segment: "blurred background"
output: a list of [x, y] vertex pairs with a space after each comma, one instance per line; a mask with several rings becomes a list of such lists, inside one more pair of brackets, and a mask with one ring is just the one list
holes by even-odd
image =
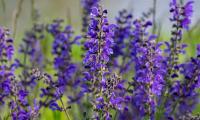
[[[29, 30], [33, 24], [33, 11], [36, 10], [39, 15], [39, 23], [50, 23], [53, 19], [60, 18], [66, 20], [68, 24], [72, 25], [77, 35], [81, 33], [82, 23], [81, 24], [82, 13], [81, 0], [0, 0], [0, 25], [6, 27], [10, 29], [12, 33], [16, 34], [15, 37], [15, 45], [18, 50], [18, 45], [22, 38], [25, 31]], [[142, 13], [147, 13], [154, 5], [154, 0], [101, 0], [101, 5], [108, 10], [108, 17], [112, 23], [115, 23], [115, 18], [120, 10], [126, 9], [133, 14], [134, 18], [142, 17]], [[169, 40], [170, 36], [170, 32], [171, 24], [169, 20], [170, 16], [169, 11], [169, 4], [170, 0], [155, 0], [156, 2], [155, 9], [156, 7], [156, 22], [159, 34], [161, 34], [161, 40]], [[189, 44], [190, 47], [186, 50], [190, 50], [189, 55], [194, 55], [195, 48], [195, 44], [200, 42], [199, 32], [200, 30], [200, 0], [192, 0], [195, 2], [194, 7], [194, 13], [192, 19], [191, 30], [187, 32], [185, 36], [183, 41]], [[179, 1], [186, 2], [186, 0], [181, 0]]]
[[[49, 22], [56, 18], [70, 19], [70, 23], [74, 28], [77, 32], [81, 30], [81, 9], [80, 0], [22, 0], [21, 11], [18, 18], [17, 23], [17, 30], [16, 34], [18, 34], [22, 33], [29, 28], [30, 28], [32, 20], [32, 16], [31, 12], [33, 7], [37, 10], [40, 16], [39, 22]], [[153, 0], [102, 0], [101, 3], [102, 4], [104, 8], [108, 9], [110, 21], [114, 22], [115, 18], [118, 14], [118, 11], [124, 9], [124, 8], [132, 12], [135, 18], [140, 17], [141, 17], [141, 13], [146, 12], [151, 8], [153, 7]], [[0, 0], [0, 24], [1, 26], [5, 26], [11, 29], [12, 31], [13, 17], [15, 13], [18, 8], [20, 0]], [[162, 31], [166, 33], [167, 35], [167, 31], [170, 27], [169, 18], [169, 1], [171, 0], [157, 0], [156, 7], [156, 19], [157, 23], [163, 22], [162, 23]], [[193, 0], [195, 1], [194, 8], [194, 12], [192, 21], [192, 25], [194, 25], [199, 19], [200, 21], [200, 0]], [[32, 5], [32, 2], [34, 2], [34, 5]]]

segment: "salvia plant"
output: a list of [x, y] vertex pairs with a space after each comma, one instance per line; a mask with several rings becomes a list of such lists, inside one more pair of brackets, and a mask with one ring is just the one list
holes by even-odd
[[[43, 111], [50, 110], [55, 114], [64, 115], [66, 120], [165, 120], [200, 120], [199, 115], [194, 115], [193, 112], [199, 103], [200, 71], [200, 44], [196, 46], [196, 55], [181, 61], [180, 57], [188, 55], [186, 49], [188, 45], [183, 42], [183, 34], [188, 31], [193, 11], [193, 1], [189, 0], [184, 3], [176, 0], [171, 0], [169, 4], [170, 21], [172, 25], [170, 39], [166, 41], [159, 41], [159, 35], [152, 31], [154, 23], [149, 19], [153, 13], [151, 9], [138, 18], [135, 18], [132, 13], [125, 9], [120, 11], [117, 17], [115, 23], [111, 23], [107, 16], [110, 13], [100, 5], [100, 0], [81, 0], [81, 4], [83, 9], [82, 35], [76, 35], [71, 25], [63, 26], [65, 22], [61, 19], [55, 19], [51, 24], [39, 24], [36, 22], [30, 30], [26, 32], [19, 46], [19, 50], [14, 49], [14, 41], [11, 37], [11, 32], [4, 27], [0, 27], [0, 120], [35, 120], [42, 119]], [[81, 60], [74, 60], [74, 47], [78, 47], [83, 48], [84, 53], [80, 55]], [[51, 48], [47, 46], [49, 42], [52, 42]], [[62, 119], [59, 116], [55, 119]]]

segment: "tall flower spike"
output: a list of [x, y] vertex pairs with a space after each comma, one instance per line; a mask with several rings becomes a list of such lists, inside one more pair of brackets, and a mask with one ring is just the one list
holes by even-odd
[[[112, 53], [113, 55], [112, 45], [113, 47], [113, 38], [112, 40], [113, 32], [113, 25], [109, 25], [108, 20], [106, 16], [107, 12], [107, 10], [103, 10], [99, 7], [94, 7], [93, 9], [92, 7], [91, 18], [91, 22], [89, 28], [88, 35], [88, 39], [85, 43], [85, 48], [87, 51], [84, 58], [83, 62], [86, 68], [90, 68], [89, 69], [88, 75], [89, 73], [92, 78], [88, 81], [90, 81], [94, 84], [100, 84], [101, 82], [105, 82], [105, 80], [103, 78], [104, 73], [106, 73], [107, 69], [107, 63], [108, 63], [110, 59], [109, 58]], [[95, 76], [100, 77], [100, 79], [96, 80], [95, 81]]]
[[[173, 84], [176, 84], [176, 82], [174, 83], [172, 82], [176, 79], [174, 78], [178, 79], [180, 74], [179, 74], [181, 67], [180, 69], [179, 60], [179, 54], [181, 54], [185, 53], [184, 48], [185, 50], [186, 45], [182, 44], [181, 43], [182, 38], [183, 30], [184, 29], [188, 30], [191, 20], [192, 12], [193, 12], [192, 7], [193, 1], [189, 1], [184, 5], [178, 4], [177, 0], [171, 0], [170, 5], [170, 11], [172, 15], [173, 16], [169, 19], [173, 22], [173, 29], [171, 33], [172, 35], [170, 42], [171, 43], [166, 42], [167, 48], [166, 53], [168, 53], [168, 57], [167, 59], [168, 63], [167, 70], [168, 68], [168, 73], [166, 74], [166, 78], [167, 84], [164, 91], [165, 92], [170, 95], [173, 88]], [[168, 106], [169, 102], [169, 101], [164, 100], [164, 104]], [[166, 108], [166, 115], [169, 111], [168, 108]], [[169, 87], [171, 86], [172, 88]], [[173, 104], [172, 102], [171, 104]]]
[[[48, 79], [46, 79], [50, 81], [46, 82], [47, 86], [46, 88], [42, 88], [41, 90], [42, 92], [41, 97], [44, 98], [42, 97], [50, 98], [47, 102], [43, 102], [42, 104], [49, 107], [50, 109], [55, 110], [64, 111], [69, 119], [69, 116], [63, 103], [62, 98], [62, 97], [69, 87], [72, 88], [77, 84], [79, 80], [75, 79], [74, 78], [75, 75], [77, 71], [77, 65], [71, 61], [72, 56], [71, 55], [71, 49], [73, 44], [78, 42], [78, 40], [82, 37], [78, 36], [77, 36], [73, 38], [73, 31], [71, 27], [72, 26], [66, 26], [63, 30], [61, 24], [64, 20], [56, 19], [58, 20], [54, 20], [52, 24], [51, 24], [47, 27], [47, 31], [53, 35], [54, 41], [52, 47], [52, 53], [54, 56], [54, 67], [56, 71], [56, 76], [57, 80], [55, 81]], [[58, 101], [62, 102], [62, 106], [58, 105]]]
[[23, 85], [27, 87], [35, 88], [33, 87], [36, 85], [36, 81], [31, 76], [32, 69], [37, 68], [41, 70], [44, 70], [45, 65], [44, 64], [44, 57], [42, 49], [41, 42], [44, 38], [44, 32], [45, 28], [43, 24], [34, 24], [34, 25], [30, 30], [26, 32], [24, 37], [23, 40], [22, 44], [20, 44], [20, 48], [19, 51], [20, 55], [24, 55], [21, 57], [24, 58], [20, 61], [21, 60], [16, 60], [16, 63], [19, 65], [17, 66], [23, 69], [22, 74], [19, 75]]
[[180, 65], [180, 73], [183, 77], [183, 80], [174, 82], [172, 87], [170, 89], [170, 93], [166, 105], [165, 103], [166, 109], [165, 115], [168, 117], [173, 118], [177, 118], [182, 116], [183, 114], [192, 113], [192, 112], [198, 103], [199, 94], [196, 90], [200, 88], [200, 59], [198, 55], [199, 54], [198, 45], [197, 48], [197, 57], [195, 58], [191, 58], [191, 60]]
[[173, 77], [178, 77], [177, 71], [178, 69], [178, 55], [182, 53], [182, 51], [181, 50], [183, 45], [181, 44], [180, 43], [182, 38], [183, 30], [184, 29], [189, 29], [189, 25], [191, 21], [192, 11], [193, 13], [192, 7], [193, 1], [189, 1], [183, 6], [179, 4], [178, 4], [177, 0], [171, 0], [170, 7], [170, 11], [172, 14], [172, 18], [169, 19], [173, 22], [173, 27], [174, 29], [171, 34], [172, 34], [171, 41], [170, 45], [169, 46], [170, 48], [168, 62], [169, 60], [169, 67], [173, 68], [171, 69], [173, 70], [169, 70], [170, 77], [175, 78]]
[[139, 114], [137, 119], [141, 119], [142, 118], [147, 117], [152, 120], [153, 120], [155, 116], [155, 112], [157, 104], [157, 99], [161, 94], [162, 89], [164, 85], [164, 77], [166, 73], [166, 69], [165, 68], [166, 66], [164, 57], [162, 56], [162, 52], [160, 49], [160, 45], [162, 44], [156, 44], [155, 42], [156, 36], [152, 35], [150, 37], [146, 31], [149, 25], [150, 27], [152, 23], [148, 21], [144, 23], [138, 20], [137, 20], [133, 22], [135, 26], [134, 35], [134, 39], [132, 43], [133, 47], [132, 48], [132, 54], [133, 60], [135, 64], [135, 75], [134, 80], [132, 84], [134, 88], [133, 91], [133, 97], [132, 95], [133, 104], [134, 108], [131, 109], [135, 110]]
[[97, 113], [97, 119], [100, 118], [109, 118], [110, 115], [108, 111], [104, 109], [106, 105], [104, 104], [106, 100], [111, 98], [104, 98], [103, 91], [108, 88], [106, 88], [107, 81], [110, 77], [111, 74], [109, 70], [108, 62], [110, 61], [110, 57], [113, 53], [112, 47], [113, 45], [113, 38], [115, 25], [110, 24], [108, 23], [107, 14], [107, 10], [103, 10], [100, 6], [97, 7], [93, 7], [91, 13], [91, 20], [88, 31], [88, 39], [85, 43], [85, 49], [87, 50], [84, 58], [83, 62], [86, 68], [88, 69], [87, 72], [84, 72], [85, 77], [84, 80], [86, 83], [90, 83], [84, 86], [84, 91], [89, 92], [91, 93], [93, 97], [92, 102], [94, 108], [98, 111], [101, 111], [105, 114], [101, 116], [101, 115]]
[[66, 86], [64, 85], [70, 84], [70, 82], [76, 70], [76, 65], [71, 62], [71, 49], [72, 43], [71, 38], [73, 34], [73, 32], [71, 26], [67, 26], [64, 31], [59, 33], [55, 36], [54, 35], [55, 39], [53, 45], [53, 49], [52, 53], [55, 55], [54, 62], [54, 66], [57, 71], [58, 69], [58, 80], [61, 86], [62, 85]]
[[[116, 69], [120, 72], [118, 73], [123, 73], [127, 72], [130, 68], [131, 67], [130, 64], [131, 63], [130, 58], [130, 51], [129, 53], [130, 44], [132, 37], [133, 37], [131, 32], [132, 28], [132, 16], [128, 11], [124, 9], [125, 10], [123, 10], [119, 12], [119, 16], [116, 19], [117, 25], [117, 29], [116, 27], [114, 38], [113, 38], [115, 43], [113, 47], [113, 53], [114, 53], [111, 59], [112, 59], [111, 64], [113, 64], [114, 68], [118, 68]], [[121, 64], [119, 61], [119, 60], [121, 56], [123, 61]]]
[[[52, 26], [57, 24], [59, 29], [55, 28], [57, 29], [57, 32], [56, 34], [53, 34], [54, 40], [52, 50], [52, 54], [55, 56], [54, 61], [54, 66], [57, 71], [57, 75], [58, 79], [57, 82], [59, 86], [60, 90], [64, 92], [64, 91], [67, 86], [72, 87], [78, 82], [72, 79], [77, 71], [77, 66], [76, 64], [72, 62], [72, 54], [71, 56], [72, 46], [74, 44], [76, 44], [81, 37], [79, 36], [77, 36], [73, 38], [73, 33], [74, 33], [71, 26], [67, 26], [63, 29], [65, 30], [61, 30], [61, 25], [59, 21], [54, 21], [54, 23], [49, 26]], [[50, 30], [52, 31], [56, 31], [56, 30]]]
[[106, 16], [107, 12], [107, 10], [103, 10], [103, 12], [100, 7], [94, 7], [93, 9], [92, 7], [91, 18], [91, 22], [89, 27], [88, 36], [88, 41], [86, 41], [85, 46], [85, 47], [87, 51], [84, 60], [83, 59], [84, 65], [85, 65], [89, 67], [91, 71], [92, 70], [97, 71], [101, 69], [102, 71], [106, 66], [106, 64], [110, 61], [109, 56], [114, 53], [113, 52], [112, 48], [113, 44], [113, 40], [112, 36], [114, 35], [114, 30], [113, 32], [114, 26], [115, 25], [109, 25], [108, 20]]
[[10, 37], [9, 39], [9, 31], [1, 27], [0, 28], [0, 92], [0, 106], [3, 102], [4, 103], [7, 101], [4, 99], [10, 95], [11, 89], [11, 79], [13, 78], [14, 74], [14, 70], [10, 64], [14, 52], [13, 41]]
[[[28, 110], [28, 109], [29, 105], [27, 97], [28, 96], [28, 92], [21, 83], [20, 81], [16, 80], [16, 78], [14, 74], [15, 70], [15, 64], [12, 64], [10, 65], [12, 58], [14, 52], [13, 41], [12, 39], [7, 36], [9, 36], [8, 31], [0, 27], [0, 56], [1, 54], [0, 59], [0, 92], [1, 90], [0, 97], [0, 104], [5, 103], [7, 103], [8, 104], [11, 111], [10, 117], [11, 116], [13, 120], [24, 119], [29, 119], [34, 118]], [[29, 109], [29, 110], [33, 110], [31, 109]]]

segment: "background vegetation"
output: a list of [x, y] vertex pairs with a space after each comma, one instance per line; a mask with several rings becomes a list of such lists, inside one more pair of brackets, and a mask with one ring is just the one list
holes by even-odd
[[[79, 0], [0, 0], [0, 25], [5, 26], [11, 30], [15, 39], [14, 44], [15, 42], [15, 49], [18, 50], [19, 48], [19, 44], [22, 40], [25, 31], [30, 29], [34, 22], [33, 17], [38, 14], [40, 16], [38, 22], [41, 23], [50, 22], [56, 18], [60, 18], [64, 19], [66, 24], [70, 24], [72, 25], [76, 35], [81, 34], [81, 26], [82, 28], [81, 21], [82, 12], [81, 6]], [[114, 22], [115, 17], [118, 13], [119, 10], [125, 8], [132, 11], [134, 18], [141, 17], [141, 13], [148, 11], [149, 9], [153, 7], [153, 0], [104, 0], [102, 3], [103, 7], [108, 9], [108, 13], [110, 21]], [[200, 12], [197, 11], [200, 10], [200, 0], [195, 0], [194, 9], [194, 13], [192, 21], [191, 29], [184, 34], [184, 40], [182, 40], [190, 46], [187, 49], [188, 53], [186, 58], [189, 58], [190, 56], [194, 56], [195, 52], [195, 45], [200, 42]], [[167, 31], [172, 27], [170, 27], [168, 10], [169, 6], [168, 3], [170, 2], [167, 0], [157, 0], [156, 7], [156, 12], [157, 12], [156, 16], [157, 30], [160, 34], [159, 40], [169, 40], [170, 36], [170, 31]], [[45, 109], [42, 113], [42, 120], [65, 119], [64, 113], [57, 112], [53, 112], [50, 110]], [[80, 61], [80, 56], [82, 52], [80, 47], [76, 46], [73, 46], [72, 53], [74, 57], [74, 61]], [[49, 41], [42, 43], [46, 51], [50, 51], [52, 42], [51, 36], [47, 36], [45, 41]], [[200, 104], [197, 109], [193, 112], [195, 114], [200, 112]], [[49, 59], [53, 59], [50, 53], [46, 53]], [[71, 111], [71, 113], [77, 115], [76, 110]], [[50, 67], [48, 72], [54, 72]], [[77, 109], [75, 105], [72, 109]], [[21, 56], [14, 55], [19, 58]], [[181, 58], [181, 60], [185, 60], [185, 58]]]

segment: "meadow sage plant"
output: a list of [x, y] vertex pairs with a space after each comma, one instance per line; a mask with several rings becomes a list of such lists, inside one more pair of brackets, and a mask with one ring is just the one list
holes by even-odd
[[[138, 18], [133, 17], [133, 14], [126, 9], [120, 11], [115, 23], [111, 23], [108, 17], [109, 10], [104, 9], [99, 0], [80, 0], [83, 11], [82, 28], [82, 35], [78, 35], [71, 25], [65, 25], [64, 19], [55, 19], [52, 23], [34, 24], [32, 28], [26, 32], [21, 43], [20, 43], [18, 52], [14, 51], [13, 39], [11, 38], [12, 32], [3, 27], [0, 27], [0, 120], [36, 120], [45, 118], [43, 113], [51, 111], [56, 119], [79, 120], [190, 120], [200, 120], [199, 114], [193, 114], [199, 104], [200, 70], [200, 44], [196, 45], [196, 55], [188, 58], [187, 47], [191, 45], [184, 43], [184, 33], [189, 31], [193, 10], [194, 1], [190, 0], [183, 2], [176, 0], [170, 0], [169, 5], [169, 11], [170, 15], [169, 20], [172, 24], [170, 40], [164, 41], [160, 41], [160, 36], [155, 32], [151, 32], [155, 23], [151, 22], [151, 17], [155, 17], [152, 13], [152, 9]], [[184, 61], [179, 58], [185, 57]], [[79, 48], [82, 52], [75, 50]], [[52, 47], [48, 47], [50, 42]], [[75, 61], [75, 56], [79, 58]]]

